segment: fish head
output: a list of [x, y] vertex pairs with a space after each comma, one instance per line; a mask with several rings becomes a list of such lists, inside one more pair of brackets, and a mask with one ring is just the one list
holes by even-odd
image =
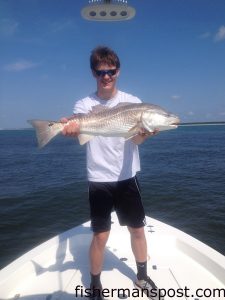
[[170, 113], [159, 107], [155, 107], [157, 108], [149, 109], [145, 110], [142, 114], [142, 124], [146, 130], [151, 131], [149, 132], [156, 130], [156, 129], [160, 131], [165, 130], [173, 129], [177, 128], [180, 121], [179, 117], [171, 113]]

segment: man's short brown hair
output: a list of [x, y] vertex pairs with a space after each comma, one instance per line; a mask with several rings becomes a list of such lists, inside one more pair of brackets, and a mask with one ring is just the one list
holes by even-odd
[[97, 69], [100, 64], [106, 64], [114, 66], [118, 69], [120, 68], [120, 62], [119, 58], [115, 52], [109, 48], [105, 46], [99, 46], [92, 50], [90, 58], [90, 66], [92, 70], [93, 70]]

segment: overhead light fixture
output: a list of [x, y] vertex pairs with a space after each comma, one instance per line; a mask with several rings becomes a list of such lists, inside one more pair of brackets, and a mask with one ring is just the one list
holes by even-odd
[[128, 1], [124, 0], [90, 0], [88, 5], [83, 8], [81, 12], [82, 17], [87, 20], [96, 21], [119, 21], [128, 20], [134, 17], [135, 15], [135, 10], [132, 6], [128, 6]]

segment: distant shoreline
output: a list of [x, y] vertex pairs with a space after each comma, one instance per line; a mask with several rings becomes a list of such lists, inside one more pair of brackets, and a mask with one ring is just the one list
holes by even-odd
[[215, 121], [217, 122], [213, 121], [215, 122], [183, 122], [178, 125], [179, 126], [200, 126], [215, 125], [225, 125], [225, 121]]
[[[178, 127], [181, 126], [181, 127], [190, 126], [204, 126], [221, 125], [225, 125], [225, 121], [213, 121], [211, 122], [183, 122], [178, 125]], [[24, 127], [26, 128], [0, 128], [0, 131], [9, 130], [33, 130], [35, 129], [28, 127]]]
[[4, 131], [15, 130], [35, 130], [32, 128], [26, 127], [24, 128], [0, 128], [0, 131]]

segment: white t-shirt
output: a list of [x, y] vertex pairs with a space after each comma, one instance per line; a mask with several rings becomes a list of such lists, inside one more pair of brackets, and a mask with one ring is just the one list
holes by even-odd
[[[140, 171], [140, 161], [139, 157], [138, 146], [133, 143], [131, 139], [126, 141], [123, 137], [106, 137], [96, 136], [86, 144], [87, 154], [87, 175], [89, 181], [100, 182], [113, 182], [128, 179], [136, 175], [136, 172]], [[117, 91], [117, 93], [111, 100], [101, 100], [95, 93], [76, 102], [73, 110], [74, 114], [81, 113], [87, 113], [91, 111], [92, 107], [100, 104], [111, 108], [122, 102], [141, 103], [141, 99], [121, 91]]]

